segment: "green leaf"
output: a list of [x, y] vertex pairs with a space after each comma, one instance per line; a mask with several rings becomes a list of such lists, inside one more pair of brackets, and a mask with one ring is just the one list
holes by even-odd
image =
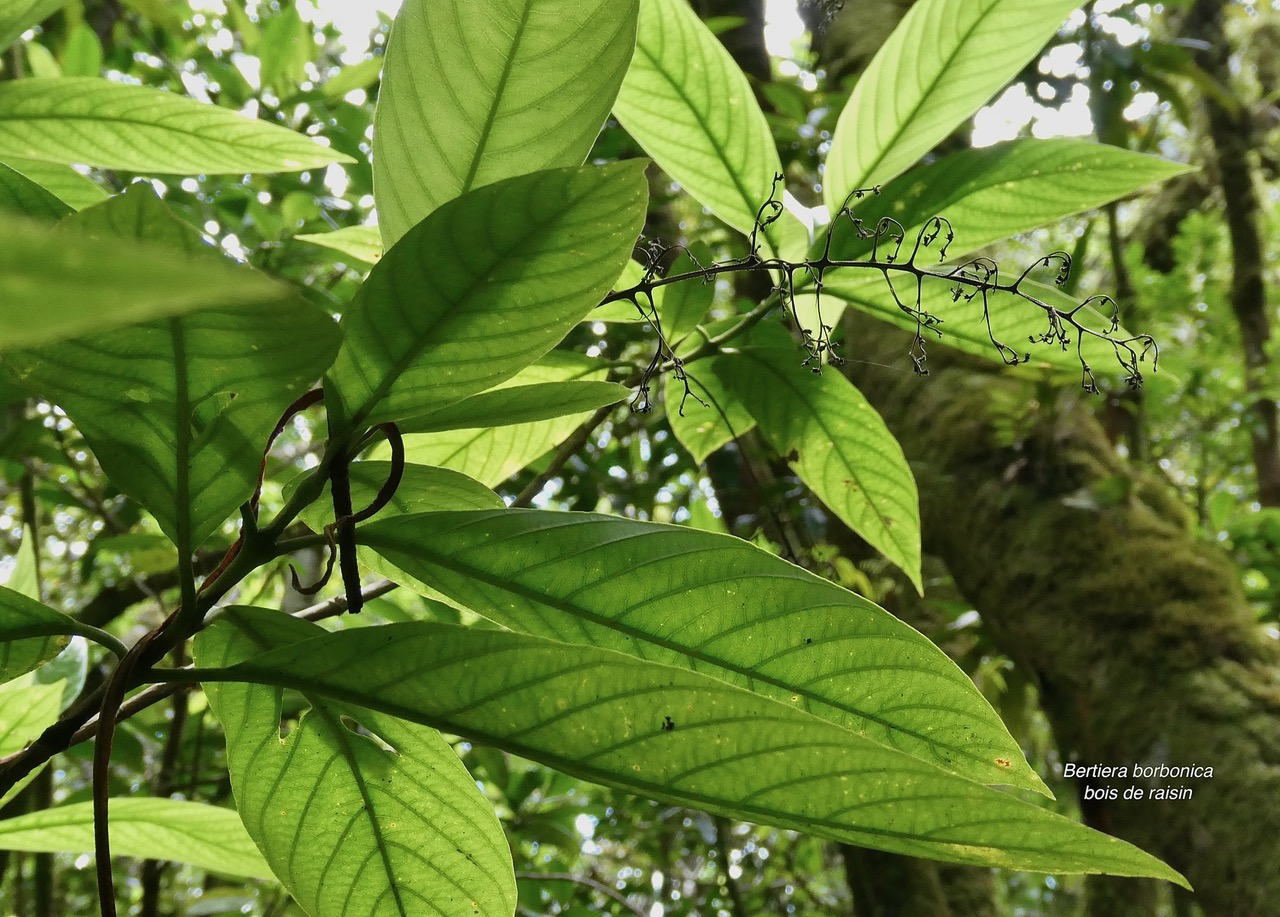
[[756, 420], [738, 398], [723, 383], [713, 370], [714, 360], [703, 359], [684, 366], [691, 395], [686, 398], [684, 384], [669, 375], [664, 383], [664, 399], [668, 421], [676, 438], [700, 465], [720, 447], [755, 428]]
[[644, 220], [647, 190], [641, 162], [545, 171], [484, 186], [441, 206], [394, 246], [374, 268], [342, 319], [346, 340], [325, 383], [331, 428], [339, 435], [366, 424], [412, 419], [497, 385], [541, 357], [585, 317], [618, 277]]
[[326, 101], [332, 104], [338, 103], [348, 94], [356, 90], [369, 90], [380, 79], [385, 56], [379, 54], [363, 60], [342, 66], [336, 73], [321, 85], [321, 92]]
[[73, 209], [79, 210], [106, 200], [110, 195], [103, 187], [68, 165], [6, 156], [4, 160], [6, 165], [53, 194]]
[[[192, 802], [159, 798], [129, 797], [110, 800], [110, 836], [113, 855], [185, 863], [223, 875], [257, 879], [275, 878], [256, 849], [233, 810]], [[0, 821], [0, 849], [41, 852], [94, 853], [92, 802], [82, 802], [55, 807]]]
[[0, 157], [14, 156], [59, 163], [80, 164], [147, 173], [180, 174], [232, 174], [299, 171], [354, 160], [293, 131], [169, 92], [88, 77], [53, 79], [27, 79], [0, 83]]
[[[983, 315], [981, 296], [971, 301], [953, 301], [950, 285], [940, 280], [923, 283], [920, 303], [925, 311], [942, 319], [941, 336], [925, 331], [926, 346], [935, 343], [992, 361], [1002, 361], [991, 336], [1013, 348], [1020, 356], [1030, 354], [1031, 361], [1008, 367], [1009, 372], [1037, 379], [1081, 374], [1075, 340], [1065, 349], [1056, 344], [1029, 343], [1029, 336], [1044, 334], [1048, 326], [1044, 310], [1007, 292], [989, 294], [990, 333]], [[823, 312], [833, 324], [841, 302], [912, 333], [916, 332], [916, 320], [902, 311], [881, 276], [859, 276], [835, 271], [823, 285]], [[1113, 374], [1119, 370], [1112, 345], [1092, 337], [1083, 338], [1082, 354], [1098, 376]], [[1020, 285], [1020, 290], [1058, 309], [1068, 312], [1080, 303], [1055, 287], [1027, 280]], [[1091, 307], [1077, 317], [1091, 328], [1103, 332], [1110, 322]], [[900, 292], [911, 291], [903, 300], [914, 308], [914, 281], [903, 288], [899, 280]], [[1121, 340], [1129, 335], [1123, 328], [1114, 335]], [[906, 343], [901, 358], [906, 369]]]
[[1075, 0], [923, 0], [913, 5], [862, 74], [838, 120], [826, 162], [824, 199], [834, 214], [853, 190], [885, 183], [904, 171], [971, 116], [1038, 54], [1078, 4]]
[[191, 254], [154, 244], [122, 239], [103, 233], [73, 232], [18, 218], [0, 220], [0, 353], [155, 319], [172, 317], [214, 306], [273, 306], [292, 296], [286, 288], [264, 276], [217, 258], [193, 258]]
[[636, 51], [613, 110], [621, 123], [655, 161], [700, 203], [735, 229], [750, 235], [761, 206], [769, 199], [775, 174], [783, 172], [770, 129], [741, 69], [685, 0], [642, 0]]
[[[715, 813], [906, 854], [963, 863], [1059, 873], [1104, 872], [1121, 875], [1150, 875], [1185, 884], [1178, 873], [1131, 845], [878, 744], [789, 706], [704, 675], [598, 648], [503, 631], [471, 629], [436, 623], [409, 623], [342, 631], [258, 656], [230, 668], [192, 673], [205, 681], [251, 681], [317, 693], [438, 728], [543, 763], [580, 778]], [[234, 610], [212, 628], [236, 627]]]
[[70, 642], [70, 636], [77, 632], [76, 623], [69, 617], [7, 587], [0, 586], [0, 682], [8, 681], [33, 670], [59, 655]]
[[301, 234], [294, 236], [295, 239], [333, 250], [345, 255], [363, 264], [371, 266], [379, 261], [383, 252], [381, 232], [378, 226], [362, 225], [342, 228], [331, 232], [312, 234]]
[[[879, 196], [867, 196], [853, 208], [853, 214], [871, 228], [883, 217], [892, 217], [904, 227], [907, 253], [926, 222], [938, 214], [948, 219], [956, 236], [946, 254], [953, 260], [993, 242], [1102, 205], [1189, 170], [1189, 166], [1088, 141], [1069, 139], [1022, 139], [985, 148], [960, 151], [896, 179], [885, 186]], [[871, 251], [871, 240], [858, 238], [846, 220], [835, 224], [832, 256], [847, 261]], [[918, 258], [922, 266], [937, 260], [937, 254]], [[942, 239], [931, 250], [937, 252]]]
[[802, 365], [801, 353], [780, 328], [772, 328], [783, 341], [756, 333], [752, 343], [735, 348], [735, 352], [715, 359], [714, 371], [756, 420], [767, 441], [836, 516], [909, 576], [916, 588], [922, 592], [919, 499], [913, 476], [900, 446], [878, 414], [855, 387], [836, 370], [814, 373]]
[[376, 202], [387, 248], [433, 211], [474, 188], [539, 170], [579, 165], [585, 160], [616, 96], [634, 46], [638, 0], [508, 0], [483, 6], [461, 0], [407, 0], [396, 18], [388, 48], [376, 114], [373, 152]]
[[[228, 765], [241, 819], [284, 885], [310, 917], [357, 917], [430, 911], [445, 914], [511, 915], [515, 906], [515, 878], [506, 840], [492, 808], [450, 745], [435, 730], [309, 694], [310, 709], [281, 736], [281, 691], [266, 686], [208, 685], [209, 704], [226, 732]], [[236, 609], [237, 628], [213, 628], [197, 638], [196, 657], [201, 665], [228, 666], [270, 649], [325, 634], [320, 626], [262, 609]]]
[[491, 487], [499, 485], [564, 441], [589, 415], [581, 414], [495, 428], [454, 430], [437, 433], [405, 436], [406, 454], [411, 461], [454, 469]]
[[[288, 298], [265, 308], [219, 308], [86, 336], [55, 345], [12, 353], [7, 359], [24, 383], [60, 405], [79, 427], [112, 483], [147, 507], [184, 555], [197, 546], [254, 491], [266, 438], [285, 407], [305, 391], [330, 362], [338, 346], [339, 330], [323, 309]], [[187, 263], [185, 278], [174, 285], [185, 290], [210, 258], [219, 263], [194, 230], [177, 220], [145, 184], [136, 184], [124, 195], [75, 216], [73, 224], [91, 235], [62, 234], [65, 240], [81, 250], [93, 246], [110, 251], [109, 234], [134, 234], [149, 241], [169, 243], [162, 251], [174, 265]]]
[[66, 0], [8, 0], [0, 9], [0, 51], [7, 49], [27, 30], [34, 27], [66, 5]]
[[28, 678], [0, 685], [0, 756], [9, 755], [22, 749], [31, 740], [56, 721], [61, 711], [62, 686], [58, 684], [44, 684], [32, 683]]
[[71, 208], [51, 193], [21, 173], [0, 162], [0, 210], [44, 220], [57, 220], [71, 212]]
[[401, 424], [404, 433], [422, 433], [507, 426], [553, 419], [567, 415], [578, 415], [624, 400], [630, 396], [630, 390], [624, 386], [600, 380], [607, 374], [607, 363], [568, 351], [550, 351], [545, 357], [494, 388], [469, 397], [450, 406]]
[[[661, 320], [663, 333], [668, 343], [673, 346], [690, 333], [699, 325], [710, 310], [714, 301], [716, 287], [714, 279], [704, 278], [696, 278], [660, 288], [656, 297], [656, 306]], [[693, 271], [711, 264], [713, 260], [708, 246], [700, 242], [695, 244], [692, 251], [683, 251], [670, 268], [667, 277]]]
[[924, 637], [870, 602], [738, 539], [684, 528], [589, 514], [509, 510], [403, 516], [360, 528], [359, 541], [434, 590], [507, 627], [569, 642], [593, 644], [706, 673], [811, 712], [868, 738], [987, 783], [1007, 783], [1037, 790], [1043, 787], [996, 714], [962, 671]]

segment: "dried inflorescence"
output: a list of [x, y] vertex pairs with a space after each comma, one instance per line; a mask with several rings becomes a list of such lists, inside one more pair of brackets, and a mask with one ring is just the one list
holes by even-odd
[[[977, 256], [949, 269], [928, 269], [917, 262], [925, 251], [936, 252], [941, 263], [955, 237], [952, 225], [944, 216], [934, 215], [919, 228], [909, 255], [903, 258], [908, 229], [892, 217], [882, 217], [871, 227], [852, 209], [857, 200], [880, 193], [880, 188], [858, 189], [849, 195], [824, 232], [822, 254], [799, 261], [762, 256], [760, 244], [767, 228], [783, 214], [779, 191], [783, 176], [776, 175], [770, 197], [758, 210], [747, 256], [702, 266], [684, 247], [668, 246], [656, 240], [647, 240], [639, 251], [646, 271], [639, 282], [625, 289], [612, 291], [601, 303], [630, 300], [658, 333], [658, 346], [644, 374], [632, 408], [649, 411], [650, 381], [660, 372], [669, 371], [685, 385], [685, 399], [696, 396], [689, 389], [683, 366], [664, 334], [652, 294], [656, 288], [699, 278], [709, 284], [722, 274], [764, 271], [777, 278], [770, 299], [763, 304], [764, 313], [778, 306], [790, 317], [807, 353], [803, 363], [819, 374], [825, 362], [838, 367], [843, 361], [831, 336], [832, 326], [822, 322], [824, 279], [832, 269], [859, 269], [880, 271], [897, 307], [916, 324], [909, 352], [916, 373], [928, 374], [926, 334], [942, 339], [944, 319], [923, 308], [923, 286], [926, 280], [949, 283], [953, 302], [980, 302], [989, 339], [1002, 361], [1011, 366], [1029, 361], [1031, 355], [999, 339], [992, 327], [989, 296], [997, 292], [1009, 293], [1044, 312], [1047, 329], [1027, 338], [1031, 344], [1055, 344], [1065, 350], [1074, 343], [1082, 371], [1082, 388], [1094, 394], [1099, 388], [1081, 347], [1088, 337], [1110, 344], [1130, 388], [1141, 388], [1144, 378], [1139, 366], [1151, 353], [1153, 370], [1158, 360], [1158, 346], [1147, 334], [1120, 336], [1118, 304], [1109, 295], [1093, 295], [1069, 309], [1059, 309], [1022, 288], [1033, 271], [1056, 268], [1054, 285], [1065, 286], [1073, 263], [1068, 253], [1058, 250], [1033, 261], [1011, 282], [1002, 282], [999, 265], [988, 257]], [[831, 254], [836, 229], [847, 224], [859, 239], [870, 242], [870, 256], [862, 259], [839, 259]], [[808, 280], [800, 289], [815, 296], [817, 328], [806, 327], [796, 307], [797, 273]], [[662, 268], [679, 249], [697, 265], [694, 271], [661, 276]], [[1105, 310], [1106, 327], [1099, 331], [1084, 323], [1097, 307]], [[894, 278], [914, 280], [914, 296], [903, 299]]]

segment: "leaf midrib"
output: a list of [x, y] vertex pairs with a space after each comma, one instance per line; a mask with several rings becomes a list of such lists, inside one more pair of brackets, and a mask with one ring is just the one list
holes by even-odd
[[850, 189], [860, 187], [881, 163], [902, 137], [906, 129], [924, 108], [929, 98], [943, 81], [943, 77], [968, 43], [974, 34], [1001, 5], [1001, 0], [997, 0], [979, 16], [956, 44], [952, 52], [944, 58], [926, 87], [921, 88], [918, 94], [918, 100], [910, 109], [908, 115], [900, 120], [889, 140], [884, 143], [873, 161], [864, 168], [858, 181], [849, 183]]
[[506, 87], [510, 79], [515, 59], [527, 28], [532, 6], [531, 2], [525, 2], [521, 15], [511, 42], [510, 52], [504, 60], [503, 67], [481, 130], [480, 136], [471, 159], [468, 171], [463, 181], [459, 195], [471, 190], [482, 160], [484, 152], [491, 138]]

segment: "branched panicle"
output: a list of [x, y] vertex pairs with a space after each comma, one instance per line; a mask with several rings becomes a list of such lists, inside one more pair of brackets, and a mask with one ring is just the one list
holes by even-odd
[[[689, 255], [697, 270], [660, 277], [662, 262], [675, 249], [650, 240], [639, 248], [645, 271], [642, 280], [628, 289], [612, 291], [600, 304], [629, 299], [658, 333], [658, 343], [633, 402], [634, 410], [649, 411], [651, 380], [661, 372], [672, 372], [685, 386], [680, 412], [690, 396], [701, 401], [690, 389], [682, 364], [663, 334], [651, 294], [658, 287], [699, 278], [707, 284], [722, 274], [765, 271], [775, 277], [770, 300], [789, 318], [805, 349], [804, 365], [819, 374], [825, 364], [842, 365], [832, 327], [823, 320], [823, 300], [827, 271], [843, 268], [880, 271], [896, 307], [916, 325], [908, 354], [918, 375], [928, 374], [926, 334], [942, 340], [944, 320], [924, 308], [923, 285], [926, 280], [948, 283], [953, 303], [980, 303], [989, 340], [1002, 361], [1011, 366], [1028, 362], [1032, 354], [1014, 348], [997, 336], [990, 311], [990, 294], [1007, 293], [1044, 312], [1045, 331], [1028, 336], [1029, 343], [1060, 346], [1064, 351], [1074, 343], [1082, 371], [1081, 384], [1085, 392], [1096, 393], [1099, 387], [1082, 350], [1086, 338], [1104, 341], [1111, 347], [1129, 388], [1140, 388], [1145, 380], [1139, 365], [1150, 355], [1153, 370], [1157, 364], [1160, 350], [1152, 337], [1144, 334], [1120, 338], [1119, 307], [1109, 295], [1095, 295], [1069, 309], [1060, 309], [1021, 287], [1036, 270], [1054, 269], [1053, 284], [1062, 288], [1069, 279], [1073, 260], [1066, 251], [1054, 251], [1031, 262], [1012, 282], [1002, 282], [999, 264], [981, 255], [951, 267], [928, 268], [920, 265], [924, 251], [937, 251], [937, 262], [943, 262], [956, 233], [946, 216], [933, 215], [918, 228], [909, 256], [903, 258], [909, 230], [889, 215], [878, 218], [872, 226], [854, 211], [858, 200], [881, 193], [881, 187], [851, 190], [823, 233], [820, 253], [795, 262], [761, 253], [761, 243], [768, 244], [766, 229], [783, 215], [783, 175], [775, 174], [769, 198], [758, 209], [746, 256], [705, 266]], [[869, 244], [870, 257], [844, 260], [831, 254], [836, 231], [846, 223], [856, 240]], [[811, 282], [816, 326], [811, 328], [797, 310], [795, 274], [802, 271]], [[914, 279], [914, 296], [903, 297], [894, 276], [904, 273]], [[1084, 323], [1096, 309], [1104, 310], [1107, 323], [1100, 331]]]

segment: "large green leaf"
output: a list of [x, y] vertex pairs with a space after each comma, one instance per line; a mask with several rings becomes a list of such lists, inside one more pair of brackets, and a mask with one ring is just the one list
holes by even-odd
[[[268, 686], [208, 685], [208, 699], [226, 734], [228, 766], [241, 819], [284, 885], [311, 917], [368, 917], [424, 913], [508, 916], [515, 910], [515, 878], [506, 839], [491, 807], [449, 744], [433, 729], [307, 694], [310, 709], [281, 737], [281, 692]], [[319, 626], [260, 608], [236, 611], [237, 628], [213, 628], [197, 640], [196, 657], [200, 665], [229, 666], [267, 650], [325, 634]]]
[[42, 21], [55, 13], [65, 4], [65, 0], [8, 0], [0, 9], [0, 51], [7, 49], [28, 29], [37, 25]]
[[868, 601], [736, 538], [683, 528], [588, 514], [509, 510], [401, 516], [360, 528], [359, 541], [420, 582], [500, 624], [546, 637], [601, 646], [700, 671], [794, 705], [872, 739], [986, 783], [1004, 783], [1037, 789], [1043, 787], [994, 711], [960, 669], [922, 635]]
[[20, 172], [0, 162], [0, 210], [45, 220], [57, 220], [71, 212], [72, 208], [35, 182]]
[[[194, 549], [253, 491], [266, 438], [285, 407], [306, 390], [330, 362], [338, 346], [339, 329], [321, 309], [294, 299], [261, 308], [216, 308], [14, 353], [7, 357], [19, 377], [40, 394], [58, 403], [78, 426], [113, 483], [147, 507], [182, 552]], [[126, 194], [72, 217], [73, 224], [92, 233], [95, 245], [104, 245], [104, 235], [134, 235], [188, 254], [188, 277], [179, 283], [184, 288], [211, 256], [193, 229], [177, 220], [145, 184], [136, 184]], [[66, 239], [74, 245], [80, 237], [67, 232]]]
[[482, 5], [463, 0], [406, 0], [396, 19], [389, 44], [375, 119], [374, 150], [375, 193], [384, 239], [388, 248], [436, 208], [472, 189], [537, 170], [581, 164], [587, 156], [618, 91], [634, 46], [638, 0], [500, 0]]
[[59, 655], [70, 641], [70, 636], [76, 632], [76, 623], [67, 616], [7, 587], [0, 586], [0, 682], [8, 681], [33, 670]]
[[[161, 798], [129, 797], [110, 800], [110, 834], [112, 855], [186, 863], [228, 876], [261, 879], [274, 877], [241, 825], [234, 811], [204, 804]], [[0, 849], [39, 852], [93, 853], [94, 849], [92, 802], [82, 802], [36, 811], [0, 822]]]
[[[1009, 370], [1033, 378], [1080, 374], [1081, 368], [1074, 331], [1068, 348], [1055, 344], [1030, 343], [1029, 338], [1045, 333], [1048, 326], [1044, 310], [1008, 292], [990, 293], [987, 302], [991, 330], [983, 316], [982, 298], [954, 301], [949, 283], [938, 280], [922, 284], [920, 304], [925, 311], [943, 320], [937, 328], [941, 336], [925, 330], [926, 347], [935, 343], [990, 360], [1002, 359], [991, 337], [1011, 347], [1020, 357], [1030, 355], [1031, 359]], [[910, 332], [916, 331], [916, 320], [901, 310], [882, 276], [858, 275], [836, 271], [824, 282], [823, 313], [829, 323], [835, 320], [843, 303]], [[1084, 336], [1080, 352], [1097, 375], [1108, 375], [1120, 370], [1113, 345], [1092, 336]], [[1068, 312], [1079, 304], [1056, 287], [1028, 280], [1019, 285], [1022, 291], [1055, 308]], [[1096, 331], [1105, 331], [1110, 321], [1090, 307], [1076, 317]], [[915, 307], [915, 281], [904, 284], [899, 280], [896, 285], [905, 304]], [[905, 343], [901, 361], [905, 370], [909, 367]], [[1129, 335], [1122, 328], [1113, 336], [1120, 340]]]
[[776, 335], [754, 334], [752, 342], [714, 360], [714, 371], [752, 415], [768, 442], [837, 517], [909, 576], [916, 588], [922, 591], [919, 498], [913, 475], [900, 446], [876, 411], [844, 376], [833, 370], [816, 373], [802, 365], [801, 352], [782, 329], [771, 326]]
[[[905, 229], [905, 253], [910, 251], [926, 222], [938, 214], [949, 220], [956, 236], [946, 252], [952, 260], [989, 244], [1076, 213], [1089, 210], [1189, 170], [1190, 166], [1093, 142], [1073, 139], [1023, 139], [984, 148], [963, 150], [891, 181], [879, 195], [866, 196], [852, 210], [870, 228], [883, 217], [895, 218]], [[835, 224], [832, 257], [849, 260], [871, 251], [871, 241], [857, 237], [846, 220]], [[924, 267], [934, 267], [941, 240], [917, 260]]]
[[342, 319], [347, 338], [325, 383], [332, 428], [340, 433], [364, 424], [407, 420], [441, 408], [501, 383], [545, 354], [592, 309], [619, 276], [643, 223], [647, 193], [642, 162], [626, 162], [608, 166], [550, 170], [487, 185], [446, 203], [413, 229], [378, 262]]
[[99, 234], [78, 233], [15, 217], [7, 217], [0, 222], [0, 352], [42, 344], [92, 332], [221, 305], [275, 305], [289, 296], [287, 289], [264, 276], [219, 259], [193, 259], [180, 251]]
[[455, 469], [491, 487], [499, 485], [567, 439], [589, 415], [583, 414], [493, 428], [466, 429], [405, 436], [406, 454], [412, 461]]
[[761, 206], [770, 198], [774, 177], [783, 171], [768, 124], [741, 69], [685, 0], [641, 0], [640, 23], [635, 55], [613, 110], [621, 123], [653, 159], [691, 195], [728, 224], [744, 233], [752, 233]]
[[[263, 654], [232, 667], [191, 673], [205, 681], [242, 681], [296, 688], [419, 722], [541, 762], [581, 778], [708, 811], [900, 853], [971, 864], [1063, 873], [1096, 872], [1154, 876], [1185, 884], [1180, 874], [1129, 844], [871, 741], [795, 708], [702, 674], [582, 644], [571, 645], [523, 634], [430, 623], [413, 623], [347, 630]], [[232, 611], [212, 628], [236, 627], [237, 612]]]
[[824, 180], [824, 200], [834, 214], [852, 190], [881, 184], [899, 175], [953, 131], [1012, 79], [1044, 46], [1078, 4], [1075, 0], [923, 0], [913, 5], [862, 74], [838, 120], [827, 159]]
[[50, 79], [26, 79], [0, 83], [0, 157], [14, 156], [59, 163], [80, 164], [148, 173], [185, 174], [232, 174], [297, 171], [353, 160], [294, 131], [172, 93], [90, 77]]

